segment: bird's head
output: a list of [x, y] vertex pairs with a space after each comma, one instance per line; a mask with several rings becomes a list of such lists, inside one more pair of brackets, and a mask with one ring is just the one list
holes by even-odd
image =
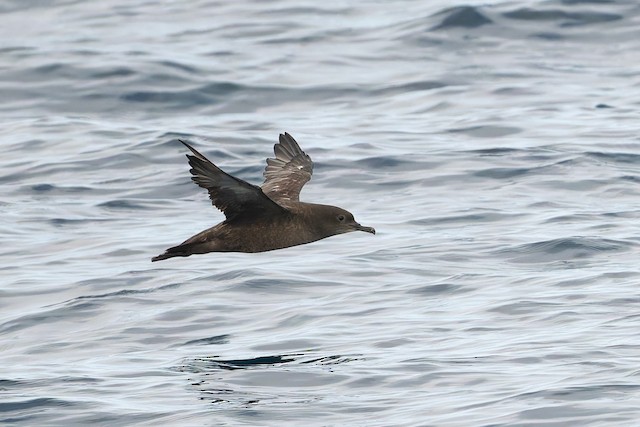
[[375, 228], [364, 226], [355, 221], [353, 214], [341, 208], [333, 206], [325, 206], [321, 213], [321, 221], [323, 229], [330, 235], [341, 234], [356, 231], [362, 231], [375, 234]]

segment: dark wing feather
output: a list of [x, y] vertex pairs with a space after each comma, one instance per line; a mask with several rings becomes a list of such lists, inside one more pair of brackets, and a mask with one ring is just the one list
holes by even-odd
[[201, 187], [207, 190], [213, 205], [224, 213], [228, 221], [246, 216], [253, 217], [261, 215], [275, 215], [280, 214], [286, 210], [280, 206], [264, 194], [261, 188], [229, 175], [220, 169], [195, 149], [185, 142], [180, 140], [194, 155], [187, 155], [188, 160], [191, 167], [192, 180]]
[[313, 163], [310, 157], [302, 151], [293, 137], [287, 133], [279, 135], [279, 143], [274, 146], [275, 158], [267, 158], [267, 166], [263, 174], [265, 179], [261, 188], [266, 195], [277, 202], [284, 201], [299, 201], [299, 195], [302, 188], [311, 178], [313, 169]]

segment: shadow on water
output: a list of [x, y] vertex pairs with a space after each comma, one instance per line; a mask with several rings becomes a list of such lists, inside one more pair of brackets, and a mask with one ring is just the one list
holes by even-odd
[[[348, 363], [360, 359], [361, 355], [346, 356], [342, 355], [320, 356], [301, 353], [261, 356], [251, 358], [225, 359], [214, 356], [190, 359], [185, 364], [175, 367], [175, 370], [192, 374], [189, 380], [192, 386], [197, 388], [201, 399], [217, 404], [245, 405], [263, 402], [284, 403], [300, 399], [308, 399], [305, 393], [299, 394], [301, 390], [323, 386], [344, 381], [347, 376], [333, 372], [330, 366]], [[265, 387], [276, 387], [281, 393], [265, 393]]]

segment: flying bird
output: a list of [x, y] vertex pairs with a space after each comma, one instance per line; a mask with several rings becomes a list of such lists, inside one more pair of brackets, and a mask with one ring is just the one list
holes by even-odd
[[349, 211], [333, 206], [298, 201], [301, 188], [312, 178], [313, 162], [289, 133], [279, 135], [279, 142], [274, 147], [275, 158], [267, 158], [267, 165], [263, 174], [265, 179], [261, 187], [249, 183], [224, 172], [186, 142], [180, 140], [193, 154], [187, 154], [193, 181], [208, 192], [213, 205], [225, 214], [224, 221], [191, 237], [179, 245], [167, 249], [164, 253], [152, 258], [153, 262], [175, 257], [184, 257], [212, 252], [241, 252], [252, 253], [269, 251], [309, 243], [335, 235], [361, 230], [375, 235], [375, 228], [360, 225]]

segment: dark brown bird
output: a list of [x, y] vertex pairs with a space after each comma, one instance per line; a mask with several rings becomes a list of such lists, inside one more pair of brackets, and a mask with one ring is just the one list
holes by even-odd
[[268, 158], [264, 174], [265, 180], [261, 188], [225, 173], [187, 143], [181, 141], [194, 155], [187, 155], [193, 181], [207, 190], [213, 205], [224, 213], [226, 220], [193, 236], [177, 246], [172, 247], [151, 260], [158, 261], [173, 257], [212, 252], [262, 252], [309, 243], [335, 235], [355, 231], [363, 231], [375, 234], [374, 228], [360, 225], [351, 213], [338, 207], [300, 202], [299, 195], [303, 185], [311, 179], [313, 163], [308, 155], [302, 151], [293, 137], [287, 133], [279, 135], [279, 143], [274, 146], [275, 158]]

